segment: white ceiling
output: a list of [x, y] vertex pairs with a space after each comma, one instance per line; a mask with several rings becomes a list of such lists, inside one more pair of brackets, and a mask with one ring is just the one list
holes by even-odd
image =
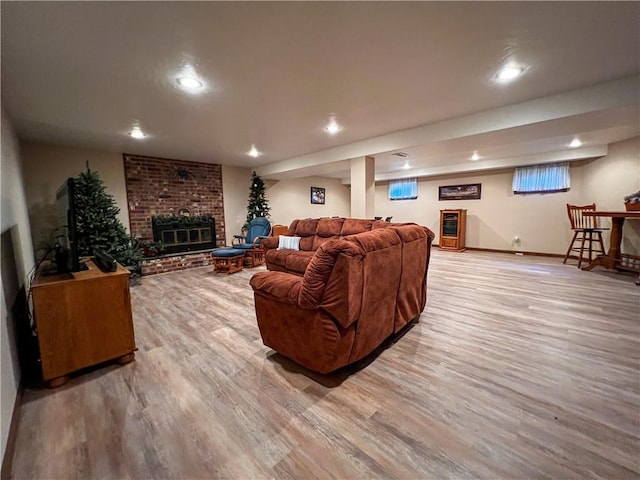
[[[22, 139], [122, 152], [251, 167], [269, 179], [316, 174], [348, 179], [348, 159], [361, 155], [376, 156], [376, 178], [381, 180], [410, 175], [434, 175], [562, 159], [588, 158], [606, 153], [607, 144], [640, 134], [640, 2], [150, 2], [1, 2], [2, 103]], [[190, 95], [176, 87], [175, 76], [188, 64], [208, 83], [204, 94]], [[508, 59], [528, 65], [525, 75], [509, 85], [498, 84], [491, 77]], [[328, 135], [323, 128], [332, 113], [345, 128], [335, 136]], [[150, 137], [138, 141], [126, 136], [136, 121]], [[567, 144], [577, 134], [585, 145], [568, 153]], [[411, 170], [400, 169], [406, 160], [390, 155], [400, 151], [408, 153]], [[263, 154], [257, 160], [245, 155], [253, 142]], [[475, 163], [468, 159], [474, 149], [483, 157]]]

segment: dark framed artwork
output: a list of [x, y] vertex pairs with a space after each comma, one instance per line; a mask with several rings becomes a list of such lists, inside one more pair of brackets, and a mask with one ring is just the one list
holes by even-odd
[[481, 183], [471, 184], [445, 186], [439, 186], [439, 201], [448, 200], [473, 200], [481, 198]]
[[310, 187], [310, 196], [311, 204], [325, 204], [325, 188], [321, 187]]

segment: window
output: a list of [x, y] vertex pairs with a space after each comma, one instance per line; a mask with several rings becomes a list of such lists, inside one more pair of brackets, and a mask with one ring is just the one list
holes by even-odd
[[389, 200], [417, 199], [418, 195], [417, 178], [406, 178], [408, 179], [395, 180], [389, 181]]
[[563, 163], [549, 164], [515, 168], [512, 187], [515, 194], [519, 194], [539, 192], [550, 192], [567, 191], [570, 187], [569, 165], [568, 161]]

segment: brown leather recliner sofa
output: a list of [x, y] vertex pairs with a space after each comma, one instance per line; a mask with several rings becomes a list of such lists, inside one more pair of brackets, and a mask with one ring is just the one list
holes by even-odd
[[[258, 324], [264, 344], [313, 371], [327, 373], [361, 359], [377, 348], [383, 341], [419, 316], [426, 304], [426, 276], [434, 234], [428, 228], [414, 224], [395, 224], [365, 220], [343, 219], [307, 219], [293, 222], [288, 230], [290, 234], [310, 233], [300, 240], [301, 251], [275, 250], [268, 241], [266, 255], [268, 269], [277, 270], [257, 273], [250, 282], [254, 292]], [[340, 224], [340, 232], [361, 227], [361, 232], [345, 235], [331, 235]], [[303, 250], [304, 246], [316, 244], [316, 250]], [[271, 251], [286, 254], [274, 255]], [[303, 273], [298, 272], [304, 263]]]
[[265, 252], [265, 259], [268, 270], [283, 271], [300, 275], [304, 275], [307, 266], [313, 256], [320, 246], [329, 240], [341, 238], [379, 228], [384, 228], [394, 225], [387, 222], [374, 220], [345, 218], [311, 218], [295, 220], [290, 225], [286, 235], [300, 237], [300, 250], [278, 250], [278, 237], [269, 237], [262, 240], [261, 245]]

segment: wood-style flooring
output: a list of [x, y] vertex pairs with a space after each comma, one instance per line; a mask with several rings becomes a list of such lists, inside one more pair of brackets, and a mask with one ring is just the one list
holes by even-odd
[[12, 475], [15, 479], [101, 479], [228, 478], [232, 479], [383, 478], [421, 479], [450, 478], [604, 478], [640, 478], [640, 288], [634, 285], [635, 276], [601, 269], [586, 273], [557, 259], [481, 252], [452, 253], [434, 250], [429, 273], [428, 304], [418, 324], [364, 367], [324, 376], [310, 374], [262, 345], [256, 323], [249, 278], [264, 266], [230, 275], [214, 275], [208, 267], [143, 278], [131, 289], [137, 347], [136, 362], [123, 366], [107, 366], [79, 376], [60, 389], [27, 388], [21, 412]]

